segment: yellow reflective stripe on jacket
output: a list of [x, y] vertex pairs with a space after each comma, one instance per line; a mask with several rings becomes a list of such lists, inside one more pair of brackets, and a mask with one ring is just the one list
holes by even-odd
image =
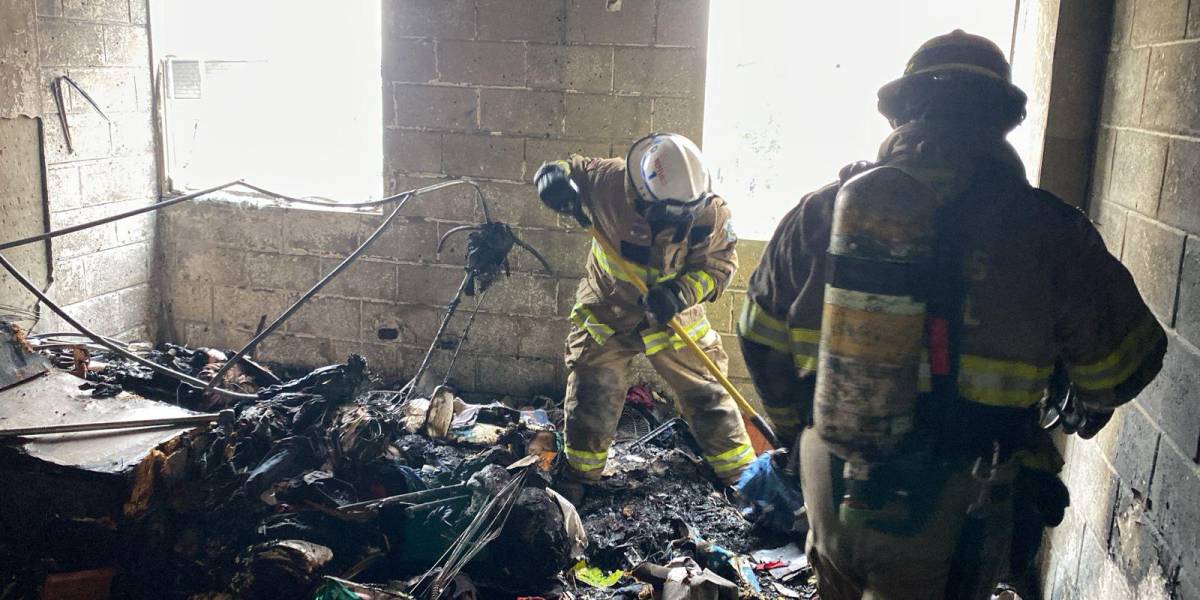
[[766, 405], [766, 412], [771, 421], [778, 426], [795, 426], [800, 424], [801, 422], [795, 408], [791, 407], [786, 407]]
[[[655, 330], [643, 333], [642, 338], [646, 355], [651, 355], [668, 348], [679, 350], [686, 344], [671, 330]], [[685, 331], [692, 341], [697, 341], [711, 330], [711, 326], [706, 316], [702, 316]]]
[[813, 371], [817, 369], [819, 354], [820, 330], [796, 327], [792, 327], [789, 331], [790, 345], [796, 369], [800, 371]]
[[747, 340], [768, 347], [781, 353], [787, 354], [791, 351], [786, 323], [770, 314], [751, 298], [747, 297], [738, 324], [738, 333]]
[[1147, 315], [1140, 324], [1131, 331], [1112, 353], [1095, 362], [1081, 365], [1072, 365], [1069, 370], [1071, 381], [1082, 390], [1097, 391], [1115, 388], [1125, 381], [1142, 365], [1146, 358], [1161, 340], [1162, 332], [1153, 316]]
[[1042, 366], [1024, 362], [986, 358], [973, 355], [961, 355], [959, 363], [958, 389], [961, 396], [970, 401], [991, 406], [1024, 408], [1036, 403], [1043, 396], [1047, 381], [1052, 369], [1051, 365]]
[[681, 279], [684, 283], [690, 285], [695, 294], [695, 302], [698, 303], [705, 300], [716, 288], [716, 283], [712, 276], [704, 271], [693, 271], [685, 274]]
[[[600, 268], [606, 273], [619, 280], [633, 283], [625, 275], [624, 271], [620, 267], [613, 264], [606, 253], [594, 239], [592, 245], [592, 254]], [[675, 274], [663, 275], [660, 270], [641, 266], [629, 261], [625, 261], [643, 282], [652, 283], [661, 283], [675, 278]]]
[[598, 320], [592, 311], [582, 304], [576, 304], [573, 308], [570, 317], [571, 322], [588, 333], [597, 343], [602, 345], [615, 333], [614, 329]]
[[606, 463], [608, 451], [597, 452], [587, 451], [573, 448], [567, 444], [564, 449], [569, 464], [574, 468], [581, 471], [588, 471], [603, 468]]
[[704, 458], [718, 475], [723, 475], [739, 469], [749, 464], [754, 461], [755, 455], [752, 447], [748, 444], [742, 444], [732, 449], [713, 456], [705, 455]]

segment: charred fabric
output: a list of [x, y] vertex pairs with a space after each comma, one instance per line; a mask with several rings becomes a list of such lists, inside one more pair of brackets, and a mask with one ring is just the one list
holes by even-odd
[[[130, 457], [102, 465], [55, 462], [53, 455], [83, 435], [111, 439], [155, 429], [111, 427], [100, 432], [36, 434], [36, 427], [0, 437], [0, 472], [20, 484], [0, 486], [0, 598], [35, 597], [52, 585], [110, 586], [114, 597], [245, 598], [727, 598], [814, 597], [810, 571], [794, 542], [803, 514], [763, 514], [760, 506], [802, 506], [798, 498], [771, 498], [789, 491], [786, 455], [763, 454], [736, 489], [720, 489], [671, 403], [643, 383], [630, 389], [604, 482], [577, 507], [549, 487], [561, 459], [562, 402], [543, 397], [472, 404], [458, 398], [450, 372], [488, 289], [507, 273], [507, 254], [519, 246], [546, 262], [505, 224], [492, 220], [480, 191], [484, 223], [469, 228], [465, 274], [421, 365], [407, 382], [381, 382], [360, 355], [307, 373], [253, 361], [253, 348], [375, 241], [408, 199], [445, 183], [365, 205], [397, 204], [378, 231], [239, 351], [124, 342], [95, 335], [30, 285], [30, 292], [80, 332], [25, 335], [11, 323], [0, 329], [0, 370], [8, 370], [0, 395], [32, 395], [35, 382], [52, 380], [78, 389], [83, 418], [94, 408], [144, 402], [178, 411], [175, 429], [143, 450], [121, 447]], [[464, 297], [476, 298], [461, 337], [446, 340], [447, 325]], [[430, 373], [430, 358], [437, 350], [453, 353], [445, 373]], [[1, 249], [86, 228], [86, 224], [2, 245]], [[87, 420], [65, 410], [55, 424]], [[25, 280], [1, 255], [0, 264], [19, 280]]]

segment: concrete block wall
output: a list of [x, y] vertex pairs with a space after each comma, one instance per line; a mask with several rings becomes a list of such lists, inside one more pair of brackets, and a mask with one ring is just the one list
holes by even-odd
[[[18, 113], [43, 119], [45, 177], [51, 227], [60, 228], [152, 203], [157, 197], [151, 91], [150, 62], [146, 0], [105, 0], [87, 3], [74, 0], [21, 0], [5, 3], [5, 26], [19, 26], [21, 36], [4, 36], [5, 45], [28, 38], [29, 48], [5, 48], [2, 70], [25, 64], [31, 77], [6, 78], [0, 97], [0, 114]], [[73, 315], [105, 334], [132, 339], [151, 339], [158, 305], [152, 284], [154, 217], [144, 215], [53, 240], [53, 283], [48, 293]], [[66, 94], [65, 103], [74, 150], [68, 153], [54, 101], [48, 90], [51, 79], [66, 74], [82, 86], [110, 119], [105, 120], [74, 90]], [[69, 329], [45, 308], [38, 329], [42, 331]]]
[[1089, 196], [1090, 211], [1111, 251], [1129, 268], [1150, 308], [1168, 331], [1169, 347], [1162, 374], [1135, 402], [1118, 410], [1111, 424], [1093, 441], [1066, 440], [1066, 479], [1073, 495], [1065, 524], [1049, 533], [1045, 585], [1046, 598], [1200, 598], [1200, 409], [1200, 217], [1200, 186], [1196, 185], [1200, 158], [1200, 6], [1179, 0], [1116, 0]]
[[[554, 274], [544, 273], [532, 258], [515, 248], [512, 279], [500, 281], [488, 295], [455, 371], [455, 382], [468, 391], [498, 394], [560, 396], [565, 382], [563, 355], [569, 314], [589, 246], [588, 235], [540, 205], [530, 179], [540, 163], [575, 152], [600, 157], [623, 156], [630, 142], [654, 130], [676, 131], [701, 140], [708, 2], [701, 0], [383, 0], [384, 170], [388, 194], [451, 178], [468, 177], [480, 182], [495, 218], [506, 222], [548, 258]], [[217, 201], [200, 203], [165, 215], [164, 257], [172, 332], [185, 342], [237, 346], [250, 337], [261, 313], [274, 316], [368, 234], [382, 217], [345, 212], [258, 208]], [[466, 237], [455, 238], [441, 254], [434, 251], [438, 237], [453, 227], [482, 220], [471, 189], [464, 185], [415, 198], [392, 229], [357, 266], [343, 275], [262, 349], [259, 357], [308, 366], [338, 361], [357, 348], [387, 377], [408, 376], [414, 371], [461, 277]], [[713, 320], [726, 335], [732, 334], [735, 294], [712, 307]], [[378, 329], [398, 325], [399, 339], [380, 340]], [[758, 260], [750, 247], [743, 279]]]

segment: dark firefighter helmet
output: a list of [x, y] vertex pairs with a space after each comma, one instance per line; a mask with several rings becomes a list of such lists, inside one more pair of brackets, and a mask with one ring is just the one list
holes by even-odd
[[903, 76], [883, 86], [879, 91], [878, 109], [894, 126], [925, 117], [962, 117], [974, 122], [990, 122], [1006, 131], [1015, 128], [1025, 117], [1026, 95], [1011, 83], [1011, 68], [1004, 54], [997, 45], [983, 37], [956, 30], [951, 33], [935, 37], [920, 46], [906, 65]]

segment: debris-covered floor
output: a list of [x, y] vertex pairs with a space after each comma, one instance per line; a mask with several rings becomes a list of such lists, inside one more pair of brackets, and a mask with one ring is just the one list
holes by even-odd
[[[97, 406], [149, 401], [183, 415], [205, 414], [211, 424], [0, 438], [0, 471], [23, 484], [0, 489], [0, 574], [0, 598], [34, 597], [48, 586], [98, 586], [110, 581], [114, 597], [143, 598], [680, 598], [813, 597], [809, 568], [794, 542], [802, 535], [766, 526], [770, 518], [744, 518], [733, 489], [718, 490], [684, 426], [661, 396], [642, 385], [631, 391], [604, 483], [591, 489], [578, 508], [550, 488], [560, 459], [561, 401], [544, 397], [522, 402], [504, 397], [487, 404], [468, 404], [443, 386], [427, 394], [400, 394], [390, 382], [375, 381], [362, 357], [288, 378], [286, 369], [241, 360], [222, 375], [221, 384], [243, 397], [205, 392], [108, 353], [78, 337], [44, 336], [29, 340], [52, 364], [49, 373], [1, 391], [5, 395], [36, 395], [29, 383], [50, 378], [80, 390], [67, 401]], [[212, 377], [232, 353], [216, 350], [134, 344], [126, 347], [145, 358], [202, 379]], [[47, 447], [60, 452], [81, 440], [121, 446], [129, 460], [100, 467], [41, 453]], [[54, 424], [146, 418], [115, 411], [59, 415]], [[0, 415], [0, 428], [29, 425], [34, 416]]]

